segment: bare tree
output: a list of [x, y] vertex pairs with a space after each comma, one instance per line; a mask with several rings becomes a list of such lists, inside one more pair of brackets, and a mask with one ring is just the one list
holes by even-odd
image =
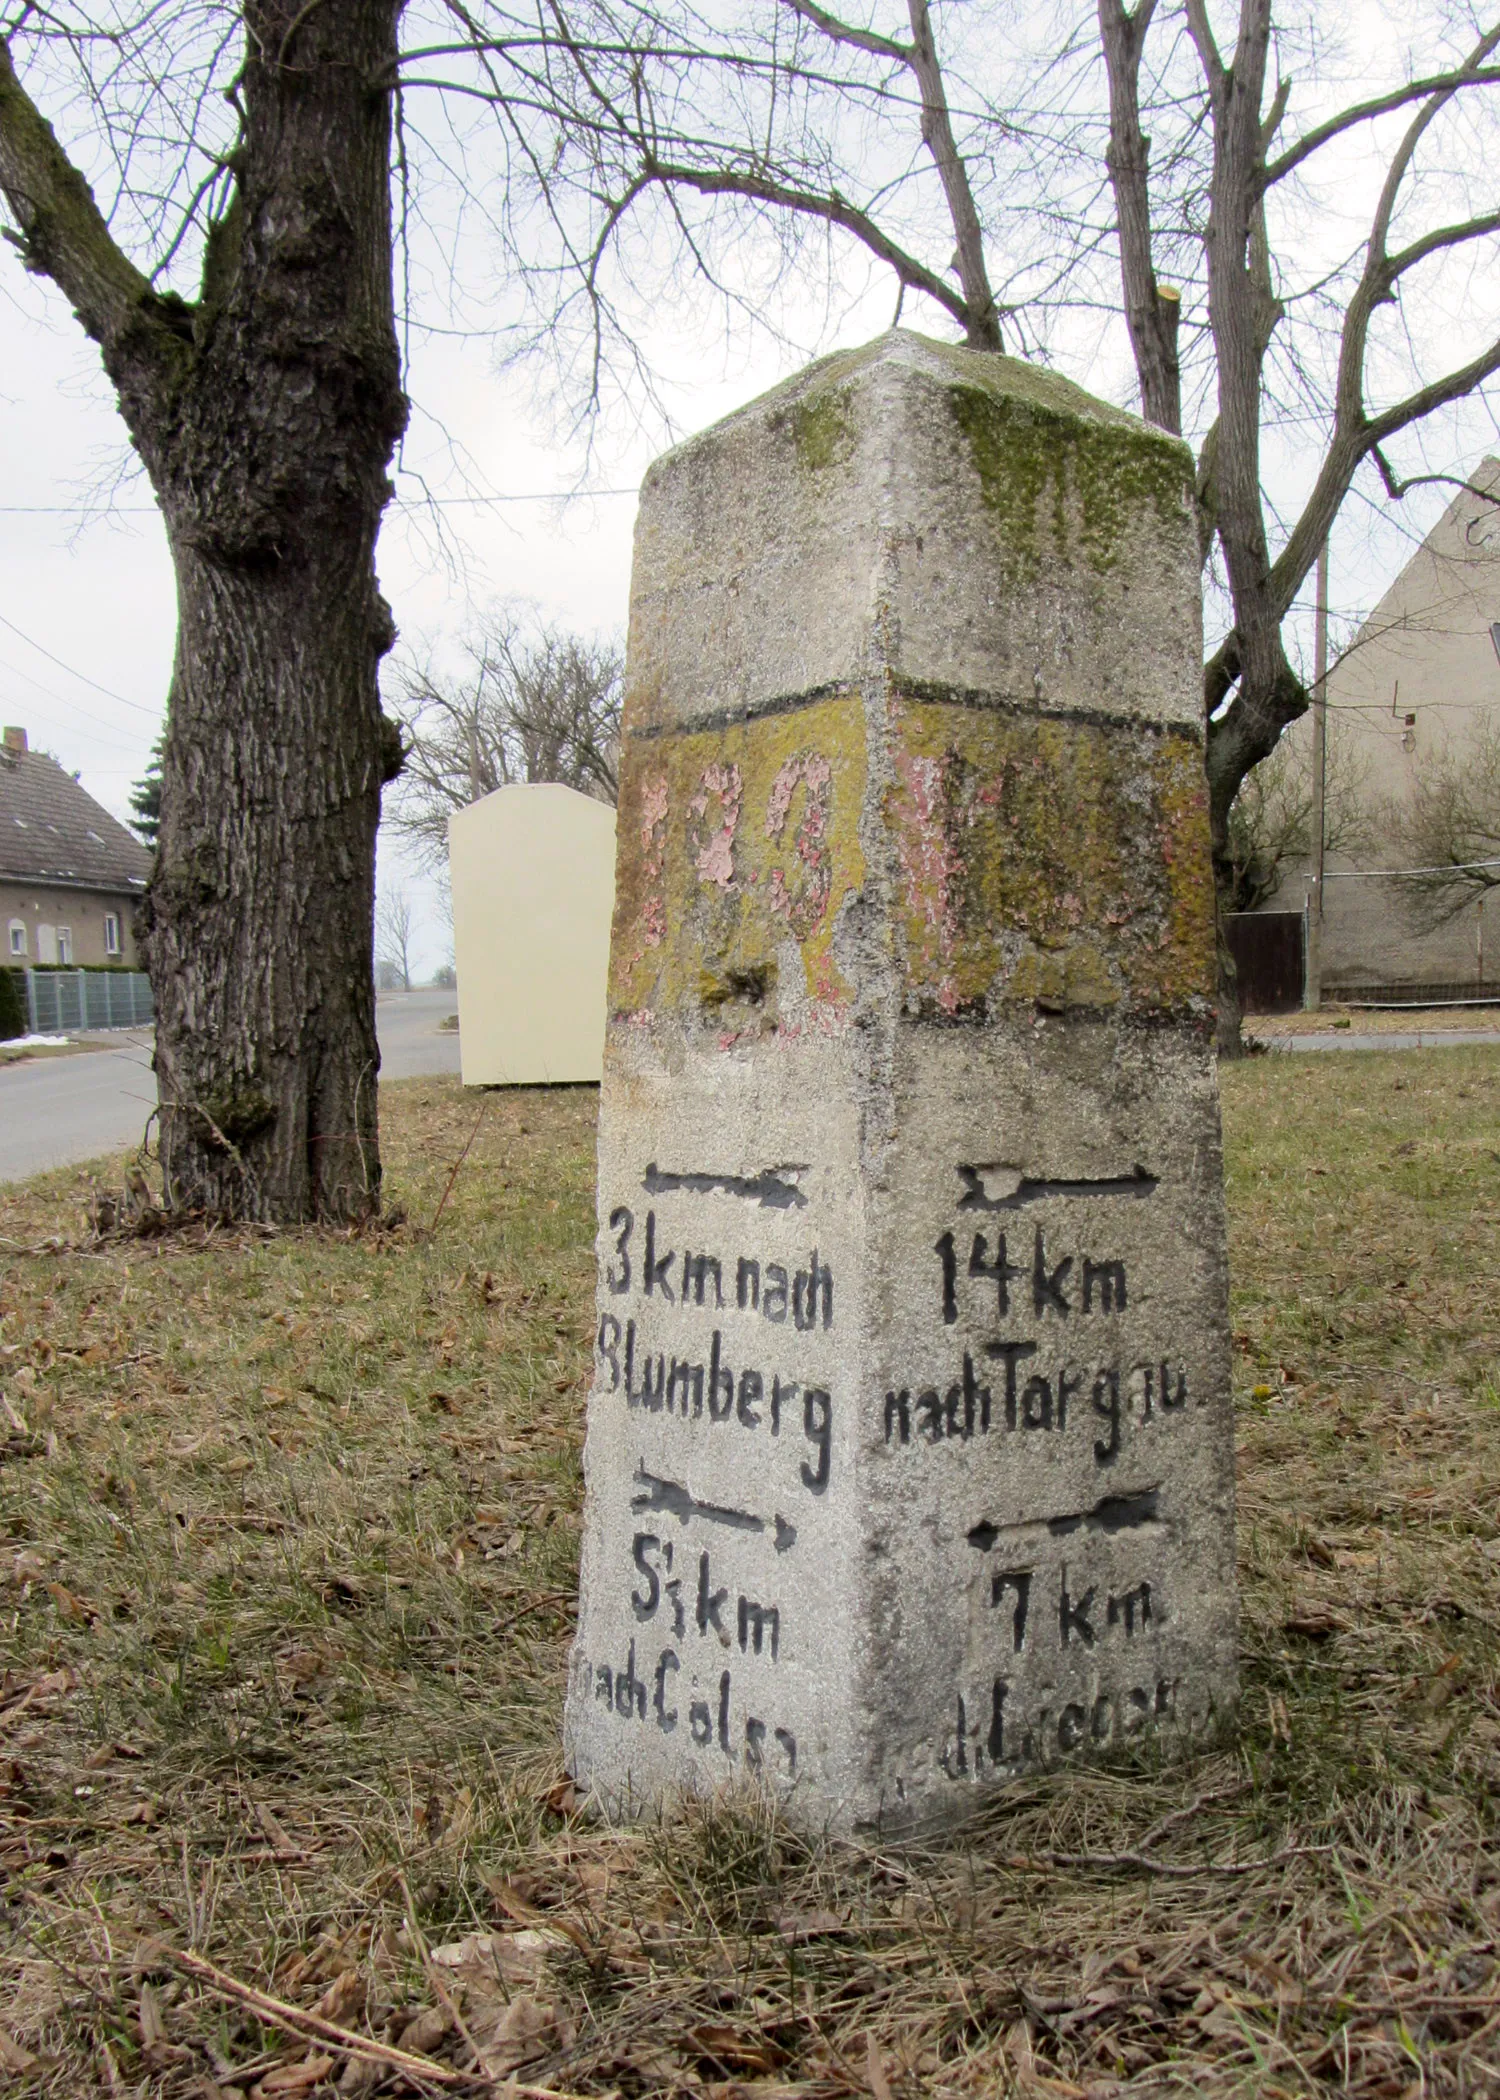
[[[381, 788], [399, 753], [380, 707], [375, 673], [394, 633], [373, 564], [391, 454], [406, 419], [392, 297], [391, 96], [400, 0], [245, 0], [237, 7], [115, 3], [43, 10], [19, 0], [0, 19], [0, 183], [21, 263], [56, 283], [95, 343], [162, 511], [176, 577], [179, 624], [165, 745], [155, 868], [141, 917], [155, 1000], [162, 1164], [173, 1204], [282, 1220], [362, 1218], [379, 1204], [372, 948], [374, 844]], [[82, 159], [117, 178], [112, 224], [24, 83], [17, 63], [83, 133]], [[200, 257], [193, 298], [166, 287], [185, 241]]]
[[379, 897], [376, 912], [376, 943], [377, 965], [387, 968], [403, 990], [411, 991], [410, 950], [414, 919], [410, 897], [404, 887], [396, 886]]
[[[944, 55], [929, 0], [908, 0], [889, 27], [833, 13], [818, 0], [784, 0], [713, 26], [686, 4], [656, 17], [616, 8], [621, 60], [588, 63], [566, 150], [589, 173], [568, 199], [539, 176], [556, 240], [529, 272], [544, 326], [577, 332], [589, 387], [598, 390], [647, 255], [696, 272], [729, 309], [767, 301], [748, 281], [774, 231], [783, 268], [807, 263], [810, 235], [822, 233], [835, 280], [860, 253], [895, 276], [898, 316], [909, 297], [938, 314], [976, 350], [1045, 351], [1049, 329], [1082, 311], [1123, 317], [1145, 417], [1195, 443], [1201, 552], [1218, 625], [1203, 668], [1203, 719], [1214, 856], [1223, 903], [1236, 887], [1228, 817], [1242, 782], [1309, 704], [1308, 682], [1287, 643], [1287, 619], [1357, 473], [1368, 464], [1393, 500], [1425, 476], [1399, 474], [1386, 449], [1500, 371], [1500, 316], [1474, 293], [1500, 230], [1497, 22], [1448, 53], [1447, 21], [1434, 6], [1413, 20], [1386, 87], [1324, 114], [1316, 23], [1294, 0], [1240, 0], [1232, 43], [1220, 46], [1203, 0], [1095, 0], [1095, 9], [1034, 9], [1053, 25], [1051, 48], [1024, 49], [1025, 18], [991, 5], [943, 15]], [[1334, 261], [1303, 262], [1320, 203], [1313, 185], [1334, 148], [1356, 138], [1384, 151], [1377, 168], [1343, 183], [1339, 210], [1364, 209], [1364, 231]], [[1262, 453], [1268, 432], [1295, 442], [1305, 492], [1287, 517], [1267, 499]], [[481, 0], [468, 17], [471, 51], [499, 52]], [[1232, 966], [1227, 966], [1224, 1038], [1238, 1042]], [[1445, 325], [1425, 325], [1420, 310], [1446, 285]], [[627, 229], [647, 212], [652, 236], [632, 252]], [[1318, 112], [1298, 129], [1292, 115], [1311, 89]], [[1283, 57], [1304, 60], [1301, 95]], [[563, 8], [560, 38], [584, 34]]]
[[[1277, 891], [1285, 877], [1308, 858], [1311, 850], [1314, 788], [1306, 748], [1297, 748], [1285, 734], [1274, 750], [1249, 773], [1229, 813], [1227, 846], [1228, 874], [1226, 908], [1236, 911], [1254, 911]], [[1376, 826], [1364, 797], [1370, 768], [1344, 740], [1334, 740], [1327, 750], [1324, 786], [1324, 851], [1331, 856], [1361, 853], [1369, 846]]]
[[[1488, 63], [1500, 40], [1500, 23], [1483, 31], [1454, 65], [1422, 69], [1281, 142], [1293, 95], [1290, 76], [1271, 77], [1276, 31], [1272, 0], [1242, 0], [1233, 49], [1221, 51], [1203, 0], [1186, 0], [1182, 15], [1196, 66], [1190, 85], [1169, 68], [1156, 91], [1186, 93], [1204, 144], [1207, 211], [1195, 233], [1194, 277], [1203, 301], [1215, 375], [1213, 415], [1199, 449], [1200, 543], [1221, 557], [1230, 610], [1229, 628], [1205, 663], [1204, 689], [1211, 820], [1222, 897], [1230, 880], [1229, 819], [1240, 785], [1311, 702], [1308, 684], [1289, 658], [1283, 626], [1363, 462], [1374, 460], [1393, 498], [1404, 491], [1381, 449], [1398, 434], [1480, 386], [1500, 368], [1500, 335], [1482, 342], [1472, 353], [1373, 403], [1374, 322], [1424, 264], [1493, 239], [1500, 230], [1500, 184], [1486, 181], [1483, 205], [1396, 235], [1398, 213], [1414, 193], [1421, 204], [1419, 153], [1455, 99], [1500, 84], [1500, 68]], [[1269, 398], [1268, 357], [1287, 316], [1292, 267], [1272, 247], [1267, 200], [1325, 149], [1357, 128], [1401, 109], [1411, 113], [1386, 157], [1363, 238], [1341, 274], [1322, 288], [1324, 307], [1341, 295], [1330, 388], [1321, 391], [1306, 368], [1296, 375], [1320, 433], [1318, 464], [1306, 499], [1273, 548], [1260, 456]], [[1098, 0], [1110, 91], [1109, 173], [1116, 204], [1124, 298], [1144, 412], [1164, 428], [1181, 429], [1180, 295], [1162, 290], [1155, 268], [1151, 174], [1141, 118], [1141, 63], [1158, 0]], [[1437, 190], [1451, 210], [1451, 184]]]
[[618, 792], [618, 755], [623, 665], [619, 647], [546, 628], [528, 628], [517, 613], [506, 612], [485, 633], [467, 642], [468, 671], [456, 678], [408, 663], [398, 674], [400, 696], [395, 705], [407, 748], [403, 775], [390, 801], [388, 821], [393, 831], [413, 842], [430, 866], [446, 867], [448, 819], [454, 811], [505, 785], [521, 782], [559, 782], [612, 804]]
[[[401, 764], [400, 736], [381, 710], [376, 673], [395, 636], [373, 558], [393, 451], [406, 423], [393, 282], [397, 245], [408, 263], [424, 177], [465, 172], [424, 153], [423, 92], [402, 79], [399, 0], [0, 0], [0, 190], [21, 264], [53, 281], [96, 346], [162, 511], [176, 579], [179, 625], [163, 757], [156, 867], [143, 907], [144, 950], [155, 993], [162, 1168], [174, 1204], [285, 1221], [363, 1218], [380, 1204], [373, 979], [374, 847], [382, 787]], [[514, 248], [541, 169], [554, 196], [567, 188], [559, 160], [585, 48], [538, 8], [507, 17], [506, 59], [486, 58], [486, 83], [509, 93], [517, 143], [516, 217], [501, 228]], [[462, 14], [461, 0], [413, 0], [416, 45]], [[570, 80], [561, 107], [551, 74]]]
[[1500, 730], [1492, 720], [1481, 719], [1467, 738], [1449, 743], [1408, 787], [1404, 795], [1387, 803], [1382, 812], [1391, 843], [1412, 872], [1392, 886], [1419, 931], [1431, 932], [1448, 923], [1485, 892], [1500, 887]]
[[[395, 238], [419, 232], [425, 181], [459, 173], [455, 195], [533, 300], [512, 338], [577, 358], [586, 396], [650, 385], [637, 333], [664, 274], [693, 270], [734, 319], [765, 307], [823, 239], [834, 278], [859, 254], [978, 349], [1043, 348], [1049, 314], [1124, 308], [1148, 416], [1197, 437], [1205, 561], [1223, 564], [1227, 618], [1204, 672], [1205, 733], [1220, 881], [1237, 782], [1307, 703], [1282, 635], [1288, 610], [1361, 461], [1376, 460], [1394, 493], [1407, 486], [1381, 448], [1497, 369], [1500, 340], [1371, 400], [1372, 345], [1390, 372], [1429, 349], [1391, 302], [1500, 230], [1487, 134], [1437, 155], [1461, 111], [1488, 105], [1498, 27], [1447, 63], [1423, 65], [1425, 21], [1393, 86], [1279, 144], [1293, 98], [1274, 70], [1273, 0], [1242, 0], [1234, 51], [1220, 53], [1201, 0], [1070, 15], [1039, 60], [998, 5], [943, 16], [944, 53], [929, 0], [910, 0], [889, 33], [806, 0], [748, 0], [709, 19], [683, 0], [539, 0], [532, 14], [489, 0], [421, 0], [398, 47], [399, 0], [56, 0], [0, 0], [0, 182], [23, 263], [55, 280], [96, 342], [166, 519], [181, 612], [145, 949], [156, 987], [164, 1162], [174, 1201], [281, 1219], [361, 1216], [379, 1204], [372, 979], [373, 847], [380, 789], [401, 755], [378, 701], [375, 670], [394, 637], [373, 566], [389, 460], [405, 419], [392, 285]], [[1407, 110], [1359, 250], [1313, 284], [1283, 283], [1274, 214], [1333, 140]], [[1267, 407], [1320, 458], [1311, 496], [1288, 524], [1267, 513], [1259, 461]], [[70, 160], [34, 96], [62, 111], [81, 139]], [[81, 164], [111, 181], [106, 210], [96, 205]]]

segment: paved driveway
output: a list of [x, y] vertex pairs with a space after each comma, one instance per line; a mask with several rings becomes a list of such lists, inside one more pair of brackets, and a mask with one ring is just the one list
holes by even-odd
[[[114, 1047], [79, 1055], [22, 1063], [0, 1069], [0, 1182], [17, 1180], [48, 1169], [123, 1148], [137, 1141], [157, 1101], [149, 1037], [133, 1036]], [[395, 1079], [460, 1072], [458, 1033], [440, 1031], [439, 1022], [456, 1011], [456, 994], [449, 989], [382, 996], [376, 1005], [383, 1078]]]

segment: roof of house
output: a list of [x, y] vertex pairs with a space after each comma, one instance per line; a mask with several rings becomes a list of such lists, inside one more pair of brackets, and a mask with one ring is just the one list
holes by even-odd
[[[1442, 633], [1471, 632], [1483, 635], [1500, 611], [1500, 457], [1487, 455], [1463, 482], [1419, 546], [1415, 548], [1343, 654], [1348, 661], [1358, 648], [1392, 633], [1432, 631]], [[1413, 621], [1413, 607], [1421, 607], [1422, 620]]]
[[0, 748], [0, 876], [39, 883], [137, 893], [144, 889], [151, 870], [151, 853], [134, 835], [107, 813], [57, 761], [42, 753]]

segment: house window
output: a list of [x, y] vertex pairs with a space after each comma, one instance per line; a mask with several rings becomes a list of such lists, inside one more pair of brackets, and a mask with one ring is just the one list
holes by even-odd
[[71, 928], [59, 926], [57, 930], [58, 963], [62, 965], [71, 965], [73, 960], [71, 936]]
[[104, 944], [106, 956], [117, 957], [122, 954], [121, 923], [118, 913], [106, 912], [104, 919]]
[[12, 957], [24, 958], [27, 953], [27, 933], [25, 921], [20, 919], [12, 919], [9, 923], [9, 952]]

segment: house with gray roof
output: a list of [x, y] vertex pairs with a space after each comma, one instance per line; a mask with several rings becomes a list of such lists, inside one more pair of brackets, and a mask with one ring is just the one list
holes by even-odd
[[139, 966], [134, 933], [135, 908], [150, 878], [151, 854], [131, 832], [106, 812], [54, 758], [29, 749], [25, 729], [6, 726], [0, 746], [0, 965]]

